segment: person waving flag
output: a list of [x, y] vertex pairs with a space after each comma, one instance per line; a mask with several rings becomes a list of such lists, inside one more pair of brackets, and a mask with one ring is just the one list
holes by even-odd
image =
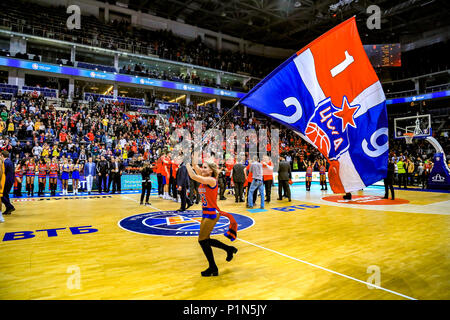
[[332, 190], [336, 193], [347, 193], [362, 189], [386, 177], [388, 160], [388, 125], [385, 96], [378, 78], [365, 52], [358, 33], [355, 18], [352, 17], [327, 32], [296, 53], [255, 86], [247, 95], [240, 99], [240, 103], [267, 115], [293, 130], [322, 153], [330, 164], [328, 175]]

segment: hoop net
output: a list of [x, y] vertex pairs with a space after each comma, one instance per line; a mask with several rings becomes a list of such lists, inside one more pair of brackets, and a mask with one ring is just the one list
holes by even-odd
[[414, 133], [409, 132], [405, 132], [407, 133], [404, 133], [405, 140], [407, 144], [412, 144], [412, 141], [414, 137]]

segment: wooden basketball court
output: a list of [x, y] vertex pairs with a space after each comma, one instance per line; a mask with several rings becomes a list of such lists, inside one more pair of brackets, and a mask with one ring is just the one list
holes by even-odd
[[[450, 193], [442, 193], [396, 190], [396, 198], [410, 201], [402, 204], [377, 204], [335, 202], [321, 199], [333, 193], [320, 190], [318, 185], [313, 185], [311, 192], [306, 193], [303, 185], [293, 187], [293, 202], [275, 200], [278, 193], [274, 187], [271, 203], [263, 211], [246, 209], [244, 204], [235, 204], [233, 195], [218, 203], [222, 209], [253, 219], [253, 224], [238, 232], [238, 239], [233, 243], [239, 250], [232, 262], [225, 262], [225, 251], [213, 248], [219, 271], [219, 277], [203, 278], [199, 273], [207, 267], [207, 263], [195, 236], [164, 236], [129, 231], [118, 223], [125, 218], [140, 214], [179, 209], [179, 204], [152, 196], [151, 207], [140, 206], [138, 194], [69, 197], [15, 202], [16, 211], [0, 226], [0, 299], [198, 299], [231, 300], [242, 299], [450, 299]], [[375, 196], [384, 195], [384, 189], [374, 187], [358, 194], [372, 203]], [[188, 218], [177, 218], [174, 213], [172, 223], [189, 224]], [[232, 243], [222, 235], [213, 236], [228, 244]], [[195, 205], [189, 210], [198, 210], [201, 205]], [[255, 208], [260, 207], [258, 198]]]

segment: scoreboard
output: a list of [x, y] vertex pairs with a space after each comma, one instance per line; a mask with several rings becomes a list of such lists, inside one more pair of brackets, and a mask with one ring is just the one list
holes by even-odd
[[364, 48], [372, 65], [374, 68], [387, 67], [401, 67], [401, 45], [398, 43], [395, 44], [378, 44], [364, 45]]

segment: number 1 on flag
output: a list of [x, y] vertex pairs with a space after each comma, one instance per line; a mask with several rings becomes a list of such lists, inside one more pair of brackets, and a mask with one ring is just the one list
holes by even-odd
[[350, 64], [354, 62], [354, 60], [353, 56], [350, 55], [346, 49], [345, 53], [345, 57], [344, 61], [343, 61], [336, 66], [330, 70], [332, 77], [334, 77], [346, 69]]

